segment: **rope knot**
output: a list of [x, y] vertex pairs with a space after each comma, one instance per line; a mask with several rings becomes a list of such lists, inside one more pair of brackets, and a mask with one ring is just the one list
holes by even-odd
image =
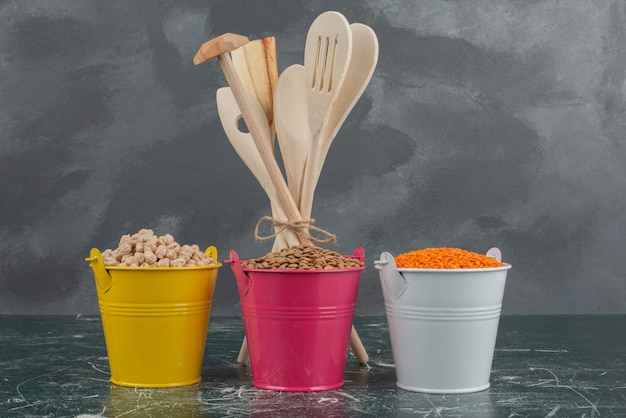
[[[257, 223], [254, 233], [255, 239], [261, 241], [265, 241], [274, 238], [285, 230], [290, 230], [294, 232], [300, 241], [308, 240], [315, 243], [323, 244], [336, 242], [336, 235], [313, 225], [315, 220], [311, 218], [310, 219], [293, 221], [278, 220], [269, 216], [264, 216]], [[271, 222], [274, 229], [274, 233], [264, 236], [260, 236], [259, 233], [260, 226], [266, 222]], [[310, 231], [315, 231], [326, 238], [321, 238], [315, 237], [310, 234]]]

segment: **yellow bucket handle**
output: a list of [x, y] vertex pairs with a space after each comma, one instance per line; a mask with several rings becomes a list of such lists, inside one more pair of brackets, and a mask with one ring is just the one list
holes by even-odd
[[214, 246], [210, 246], [205, 250], [205, 254], [210, 257], [214, 259], [217, 263], [218, 261], [218, 255], [217, 248]]
[[93, 270], [96, 281], [97, 287], [100, 294], [104, 294], [108, 292], [112, 285], [112, 280], [110, 276], [105, 267], [101, 252], [96, 248], [92, 248], [90, 252], [90, 257], [84, 260], [90, 262], [90, 266]]

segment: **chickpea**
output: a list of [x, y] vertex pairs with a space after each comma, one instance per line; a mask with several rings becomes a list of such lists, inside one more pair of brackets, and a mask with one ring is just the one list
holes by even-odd
[[120, 239], [117, 248], [103, 250], [102, 255], [104, 265], [112, 266], [140, 267], [144, 268], [153, 267], [186, 267], [214, 265], [217, 261], [203, 253], [198, 245], [179, 245], [171, 234], [165, 234], [157, 237], [151, 229], [142, 229], [134, 234], [124, 234]]

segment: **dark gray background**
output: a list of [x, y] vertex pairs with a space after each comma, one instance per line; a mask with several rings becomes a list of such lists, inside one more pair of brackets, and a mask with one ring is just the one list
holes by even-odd
[[[597, 0], [546, 1], [258, 1], [0, 1], [0, 314], [93, 314], [99, 312], [92, 273], [85, 261], [91, 247], [113, 248], [120, 236], [148, 226], [160, 234], [169, 232], [181, 243], [218, 246], [221, 261], [234, 248], [242, 258], [262, 256], [272, 245], [253, 240], [256, 221], [270, 212], [267, 197], [225, 138], [216, 112], [215, 91], [226, 83], [216, 60], [196, 67], [191, 60], [202, 42], [229, 31], [255, 38], [273, 35], [277, 40], [279, 70], [301, 62], [308, 25], [324, 10], [340, 10], [351, 22], [362, 21], [375, 29], [380, 41], [380, 60], [371, 83], [334, 142], [320, 179], [313, 215], [317, 225], [337, 234], [339, 242], [331, 248], [350, 254], [358, 245], [365, 248], [367, 268], [362, 277], [357, 310], [359, 315], [384, 313], [380, 286], [373, 262], [383, 250], [395, 253], [431, 246], [454, 246], [480, 252], [497, 245], [513, 268], [509, 273], [504, 304], [504, 314], [573, 313], [626, 313], [626, 118], [626, 2]], [[230, 267], [220, 269], [213, 314], [239, 314], [238, 297]]]

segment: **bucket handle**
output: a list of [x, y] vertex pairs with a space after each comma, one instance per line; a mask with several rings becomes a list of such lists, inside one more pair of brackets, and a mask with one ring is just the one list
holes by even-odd
[[502, 260], [502, 254], [500, 249], [496, 247], [492, 247], [487, 251], [486, 255], [494, 258], [496, 261], [501, 262]]
[[205, 254], [206, 255], [212, 258], [217, 262], [218, 260], [218, 255], [217, 248], [214, 246], [208, 246], [204, 252]]
[[375, 267], [381, 271], [380, 277], [383, 284], [383, 289], [395, 299], [399, 299], [409, 286], [405, 278], [398, 272], [394, 258], [389, 252], [384, 252], [380, 254], [380, 259], [375, 261]]
[[235, 250], [230, 250], [230, 260], [226, 260], [227, 263], [230, 263], [238, 285], [238, 289], [240, 297], [242, 298], [246, 296], [251, 288], [252, 282], [248, 275], [245, 272], [242, 267], [242, 263], [237, 254]]
[[107, 293], [110, 289], [112, 285], [112, 280], [110, 276], [105, 267], [101, 252], [96, 248], [92, 248], [90, 252], [90, 257], [85, 259], [85, 261], [88, 261], [93, 271], [98, 291], [102, 295]]
[[354, 252], [352, 256], [362, 262], [364, 262], [365, 258], [364, 249], [361, 247], [357, 247]]

